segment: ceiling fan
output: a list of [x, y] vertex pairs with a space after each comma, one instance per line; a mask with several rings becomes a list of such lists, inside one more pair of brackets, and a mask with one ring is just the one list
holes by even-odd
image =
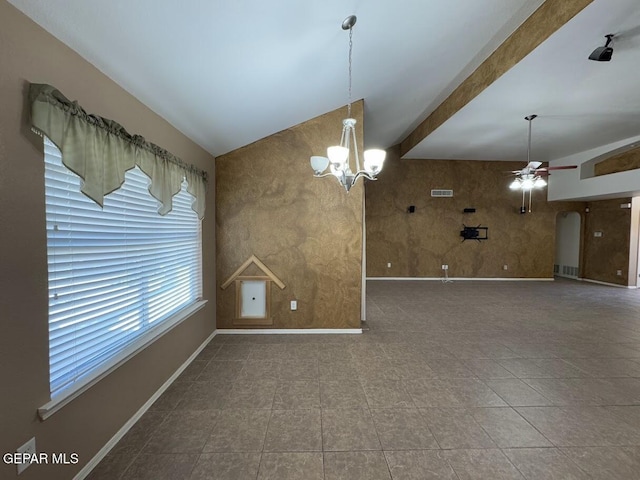
[[528, 131], [527, 164], [522, 170], [515, 170], [511, 172], [516, 177], [510, 185], [510, 189], [515, 190], [522, 190], [522, 205], [519, 212], [523, 214], [527, 212], [525, 206], [526, 193], [529, 192], [529, 201], [528, 212], [531, 212], [531, 206], [532, 190], [545, 187], [547, 183], [543, 177], [548, 176], [550, 171], [554, 170], [573, 169], [577, 168], [577, 165], [563, 166], [553, 166], [541, 167], [543, 162], [533, 161], [530, 160], [531, 146], [531, 122], [538, 116], [534, 114], [524, 118], [529, 122]]

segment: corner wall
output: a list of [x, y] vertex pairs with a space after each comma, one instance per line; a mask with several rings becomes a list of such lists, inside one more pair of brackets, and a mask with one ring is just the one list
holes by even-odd
[[[580, 202], [546, 202], [546, 190], [534, 191], [531, 213], [519, 214], [523, 195], [508, 188], [513, 178], [508, 171], [522, 168], [523, 162], [431, 160], [400, 160], [398, 148], [389, 149], [387, 162], [377, 181], [366, 183], [367, 277], [442, 277], [441, 264], [449, 264], [448, 276], [472, 278], [553, 278], [556, 216], [559, 211], [584, 211], [584, 204]], [[460, 235], [463, 225], [488, 227], [488, 240], [479, 242], [470, 240], [462, 242]], [[430, 189], [454, 189], [453, 198], [434, 198], [430, 196]], [[463, 213], [463, 208], [476, 208], [476, 213]], [[410, 204], [415, 206], [415, 213], [406, 213]]]
[[[80, 456], [78, 465], [31, 465], [19, 479], [67, 480], [73, 477], [109, 440], [215, 329], [214, 198], [214, 158], [192, 142], [73, 51], [42, 29], [4, 0], [0, 0], [0, 219], [3, 233], [0, 237], [0, 371], [2, 390], [0, 397], [0, 453], [11, 452], [35, 435], [38, 452], [75, 452]], [[209, 188], [203, 225], [203, 291], [207, 306], [175, 328], [44, 422], [38, 419], [36, 411], [49, 400], [47, 258], [46, 249], [43, 146], [42, 139], [29, 131], [26, 98], [28, 82], [52, 84], [71, 99], [77, 99], [86, 110], [118, 121], [130, 132], [140, 134], [184, 160], [209, 172]], [[16, 467], [1, 462], [0, 479], [16, 479]]]
[[[361, 180], [347, 193], [333, 177], [315, 179], [309, 163], [310, 155], [324, 155], [328, 146], [339, 143], [342, 122], [347, 108], [341, 108], [216, 158], [216, 258], [218, 285], [217, 318], [218, 328], [274, 328], [278, 329], [323, 328], [360, 328], [362, 280], [363, 187]], [[254, 327], [235, 325], [235, 290], [233, 286], [221, 291], [221, 286], [253, 253], [287, 286], [283, 291], [273, 285], [271, 289], [271, 314], [273, 325]], [[362, 153], [362, 135], [363, 101], [352, 104], [352, 115], [356, 119], [359, 149]], [[290, 311], [290, 300], [298, 300], [298, 311]]]
[[[630, 238], [632, 222], [632, 208], [621, 208], [620, 205], [631, 203], [631, 197], [610, 200], [594, 201], [587, 204], [589, 211], [585, 216], [584, 243], [584, 262], [582, 270], [582, 278], [625, 286], [629, 285], [630, 273]], [[601, 234], [597, 238], [594, 234]], [[616, 271], [622, 272], [619, 276]]]

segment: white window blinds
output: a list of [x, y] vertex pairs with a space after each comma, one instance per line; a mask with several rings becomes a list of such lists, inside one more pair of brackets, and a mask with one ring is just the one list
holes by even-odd
[[147, 191], [149, 180], [138, 168], [127, 171], [124, 186], [105, 197], [103, 209], [80, 192], [81, 179], [62, 165], [60, 151], [45, 137], [45, 175], [49, 300], [50, 383], [52, 396], [93, 375], [125, 349], [137, 343], [144, 343], [145, 337], [152, 334], [151, 330], [180, 310], [196, 302], [202, 296], [201, 223], [191, 206], [193, 198], [184, 187], [173, 199], [173, 210], [163, 217], [158, 214], [158, 203]]

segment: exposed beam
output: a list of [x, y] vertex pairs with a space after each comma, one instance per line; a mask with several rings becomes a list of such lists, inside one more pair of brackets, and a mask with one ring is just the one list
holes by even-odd
[[547, 0], [519, 27], [466, 79], [411, 133], [400, 143], [400, 153], [402, 157], [406, 154], [485, 89], [534, 50], [544, 41], [592, 2], [594, 0]]

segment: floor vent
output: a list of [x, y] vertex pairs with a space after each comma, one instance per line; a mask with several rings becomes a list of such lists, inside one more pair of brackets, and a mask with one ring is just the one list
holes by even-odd
[[431, 192], [431, 197], [453, 197], [453, 190], [439, 189], [432, 189]]

